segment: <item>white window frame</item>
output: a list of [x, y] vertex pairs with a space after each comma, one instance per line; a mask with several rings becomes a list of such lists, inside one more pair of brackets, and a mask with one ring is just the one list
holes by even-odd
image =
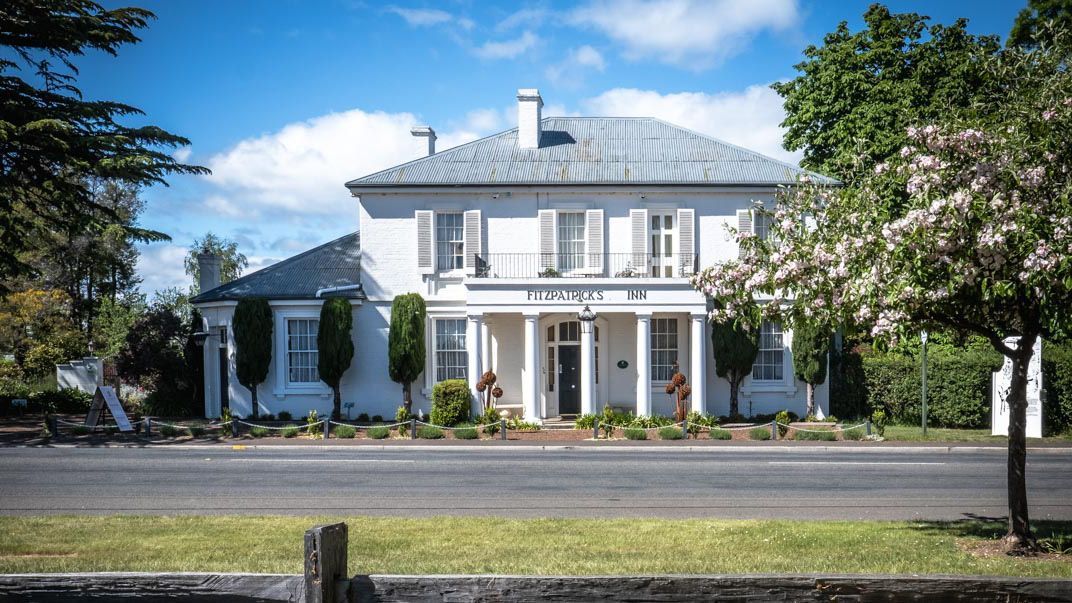
[[[271, 302], [274, 314], [274, 328], [273, 365], [270, 370], [274, 371], [275, 383], [272, 394], [278, 398], [282, 398], [290, 394], [303, 394], [318, 395], [325, 397], [331, 395], [331, 390], [323, 381], [309, 382], [289, 382], [289, 362], [287, 334], [287, 321], [292, 319], [313, 320], [319, 320], [322, 300], [315, 303], [302, 301], [294, 302]], [[279, 305], [289, 305], [293, 307], [286, 309], [278, 309]]]
[[[652, 317], [650, 325], [650, 376], [652, 384], [664, 384], [669, 382], [670, 378], [662, 379], [657, 376], [655, 358], [656, 352], [673, 352], [674, 360], [678, 362], [680, 371], [681, 353], [681, 341], [682, 337], [681, 326], [677, 317]], [[673, 345], [656, 346], [657, 337], [667, 337], [673, 334]], [[656, 325], [668, 325], [673, 324], [673, 332], [661, 332]], [[668, 366], [672, 371], [673, 361], [668, 364], [661, 364], [657, 366]]]
[[[458, 273], [464, 270], [465, 244], [465, 216], [463, 211], [433, 211], [433, 236], [435, 256], [434, 260], [437, 273]], [[457, 220], [456, 226], [441, 227], [440, 219], [449, 216]], [[455, 252], [448, 255], [439, 253], [441, 244], [454, 245]], [[457, 239], [443, 240], [444, 231], [454, 231], [456, 227]], [[446, 267], [443, 261], [445, 257], [453, 260], [450, 267]]]
[[[284, 359], [284, 371], [286, 375], [286, 383], [288, 387], [306, 387], [312, 384], [321, 383], [317, 365], [296, 367], [302, 370], [313, 370], [316, 379], [292, 381], [291, 373], [294, 368], [291, 357], [292, 354], [308, 354], [318, 359], [319, 352], [317, 339], [318, 339], [319, 316], [316, 317], [293, 317], [284, 319], [285, 330], [284, 339], [286, 343], [283, 351]], [[309, 323], [310, 328], [315, 325], [317, 332], [308, 333], [297, 335], [311, 343], [313, 349], [291, 349], [291, 326], [296, 323]]]
[[[678, 243], [679, 233], [677, 209], [649, 209], [647, 226], [648, 234], [648, 243], [650, 251], [650, 258], [647, 276], [654, 278], [672, 278], [677, 276], [676, 263], [676, 247]], [[671, 229], [665, 229], [666, 217], [670, 217]], [[653, 228], [653, 220], [658, 218], [660, 225], [658, 229]], [[656, 232], [659, 236], [659, 253], [656, 253]], [[657, 274], [653, 276], [651, 271], [657, 268]], [[670, 276], [666, 275], [666, 268], [670, 268]], [[670, 236], [669, 246], [666, 240], [666, 235]]]
[[[586, 214], [585, 210], [557, 210], [556, 215], [555, 232], [556, 268], [562, 275], [583, 273], [587, 267], [586, 257], [587, 231], [588, 227]], [[577, 239], [569, 239], [567, 244], [579, 245], [579, 251], [563, 253], [563, 244], [567, 242], [562, 236], [564, 227], [563, 222], [563, 216], [580, 217], [580, 233]], [[566, 268], [564, 257], [574, 258], [578, 263], [570, 268]], [[576, 228], [576, 225], [568, 225], [564, 228]]]
[[[457, 378], [462, 379], [468, 379], [468, 352], [466, 347], [467, 341], [467, 320], [465, 316], [457, 317], [445, 316], [433, 318], [431, 331], [432, 354], [431, 381], [432, 385], [447, 379]], [[457, 349], [451, 349], [439, 350], [439, 323], [456, 322], [460, 323], [461, 328], [460, 332], [455, 334], [461, 336], [461, 347]], [[439, 379], [439, 370], [441, 366], [439, 360], [439, 353], [460, 353], [462, 358], [461, 369], [461, 376], [453, 377], [448, 376], [444, 379]]]

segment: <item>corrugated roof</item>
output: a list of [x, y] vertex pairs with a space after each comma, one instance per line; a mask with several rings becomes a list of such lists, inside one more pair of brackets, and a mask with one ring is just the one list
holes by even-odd
[[[193, 304], [256, 297], [275, 299], [314, 299], [317, 291], [325, 288], [360, 284], [360, 234], [355, 232], [334, 240], [205, 292], [192, 299]], [[324, 297], [342, 297], [364, 299], [364, 294], [359, 288], [325, 295]]]
[[346, 185], [355, 189], [396, 186], [575, 185], [774, 185], [796, 183], [800, 175], [807, 174], [817, 182], [837, 184], [836, 180], [806, 171], [796, 166], [654, 118], [568, 117], [543, 118], [540, 147], [536, 149], [518, 149], [516, 128], [350, 181]]

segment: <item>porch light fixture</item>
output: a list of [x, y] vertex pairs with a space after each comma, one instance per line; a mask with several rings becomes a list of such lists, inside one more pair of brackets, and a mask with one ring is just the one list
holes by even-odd
[[582, 332], [587, 334], [592, 332], [592, 326], [596, 318], [596, 315], [587, 304], [582, 311], [578, 313], [577, 317], [580, 322], [581, 330]]
[[206, 341], [210, 337], [215, 336], [209, 332], [199, 331], [198, 332], [194, 332], [191, 336], [195, 344], [199, 347], [203, 347]]

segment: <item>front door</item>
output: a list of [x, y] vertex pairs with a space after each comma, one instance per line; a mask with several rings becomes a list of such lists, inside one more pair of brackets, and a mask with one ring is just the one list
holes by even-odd
[[580, 387], [579, 353], [580, 345], [559, 345], [559, 413], [563, 415], [575, 415], [580, 413]]

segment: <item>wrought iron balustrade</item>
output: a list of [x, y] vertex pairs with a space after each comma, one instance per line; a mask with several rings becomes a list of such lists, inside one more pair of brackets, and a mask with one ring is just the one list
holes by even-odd
[[476, 256], [475, 278], [679, 278], [688, 277], [698, 272], [698, 256], [694, 254], [677, 254], [667, 255], [632, 253], [588, 254], [494, 253]]

